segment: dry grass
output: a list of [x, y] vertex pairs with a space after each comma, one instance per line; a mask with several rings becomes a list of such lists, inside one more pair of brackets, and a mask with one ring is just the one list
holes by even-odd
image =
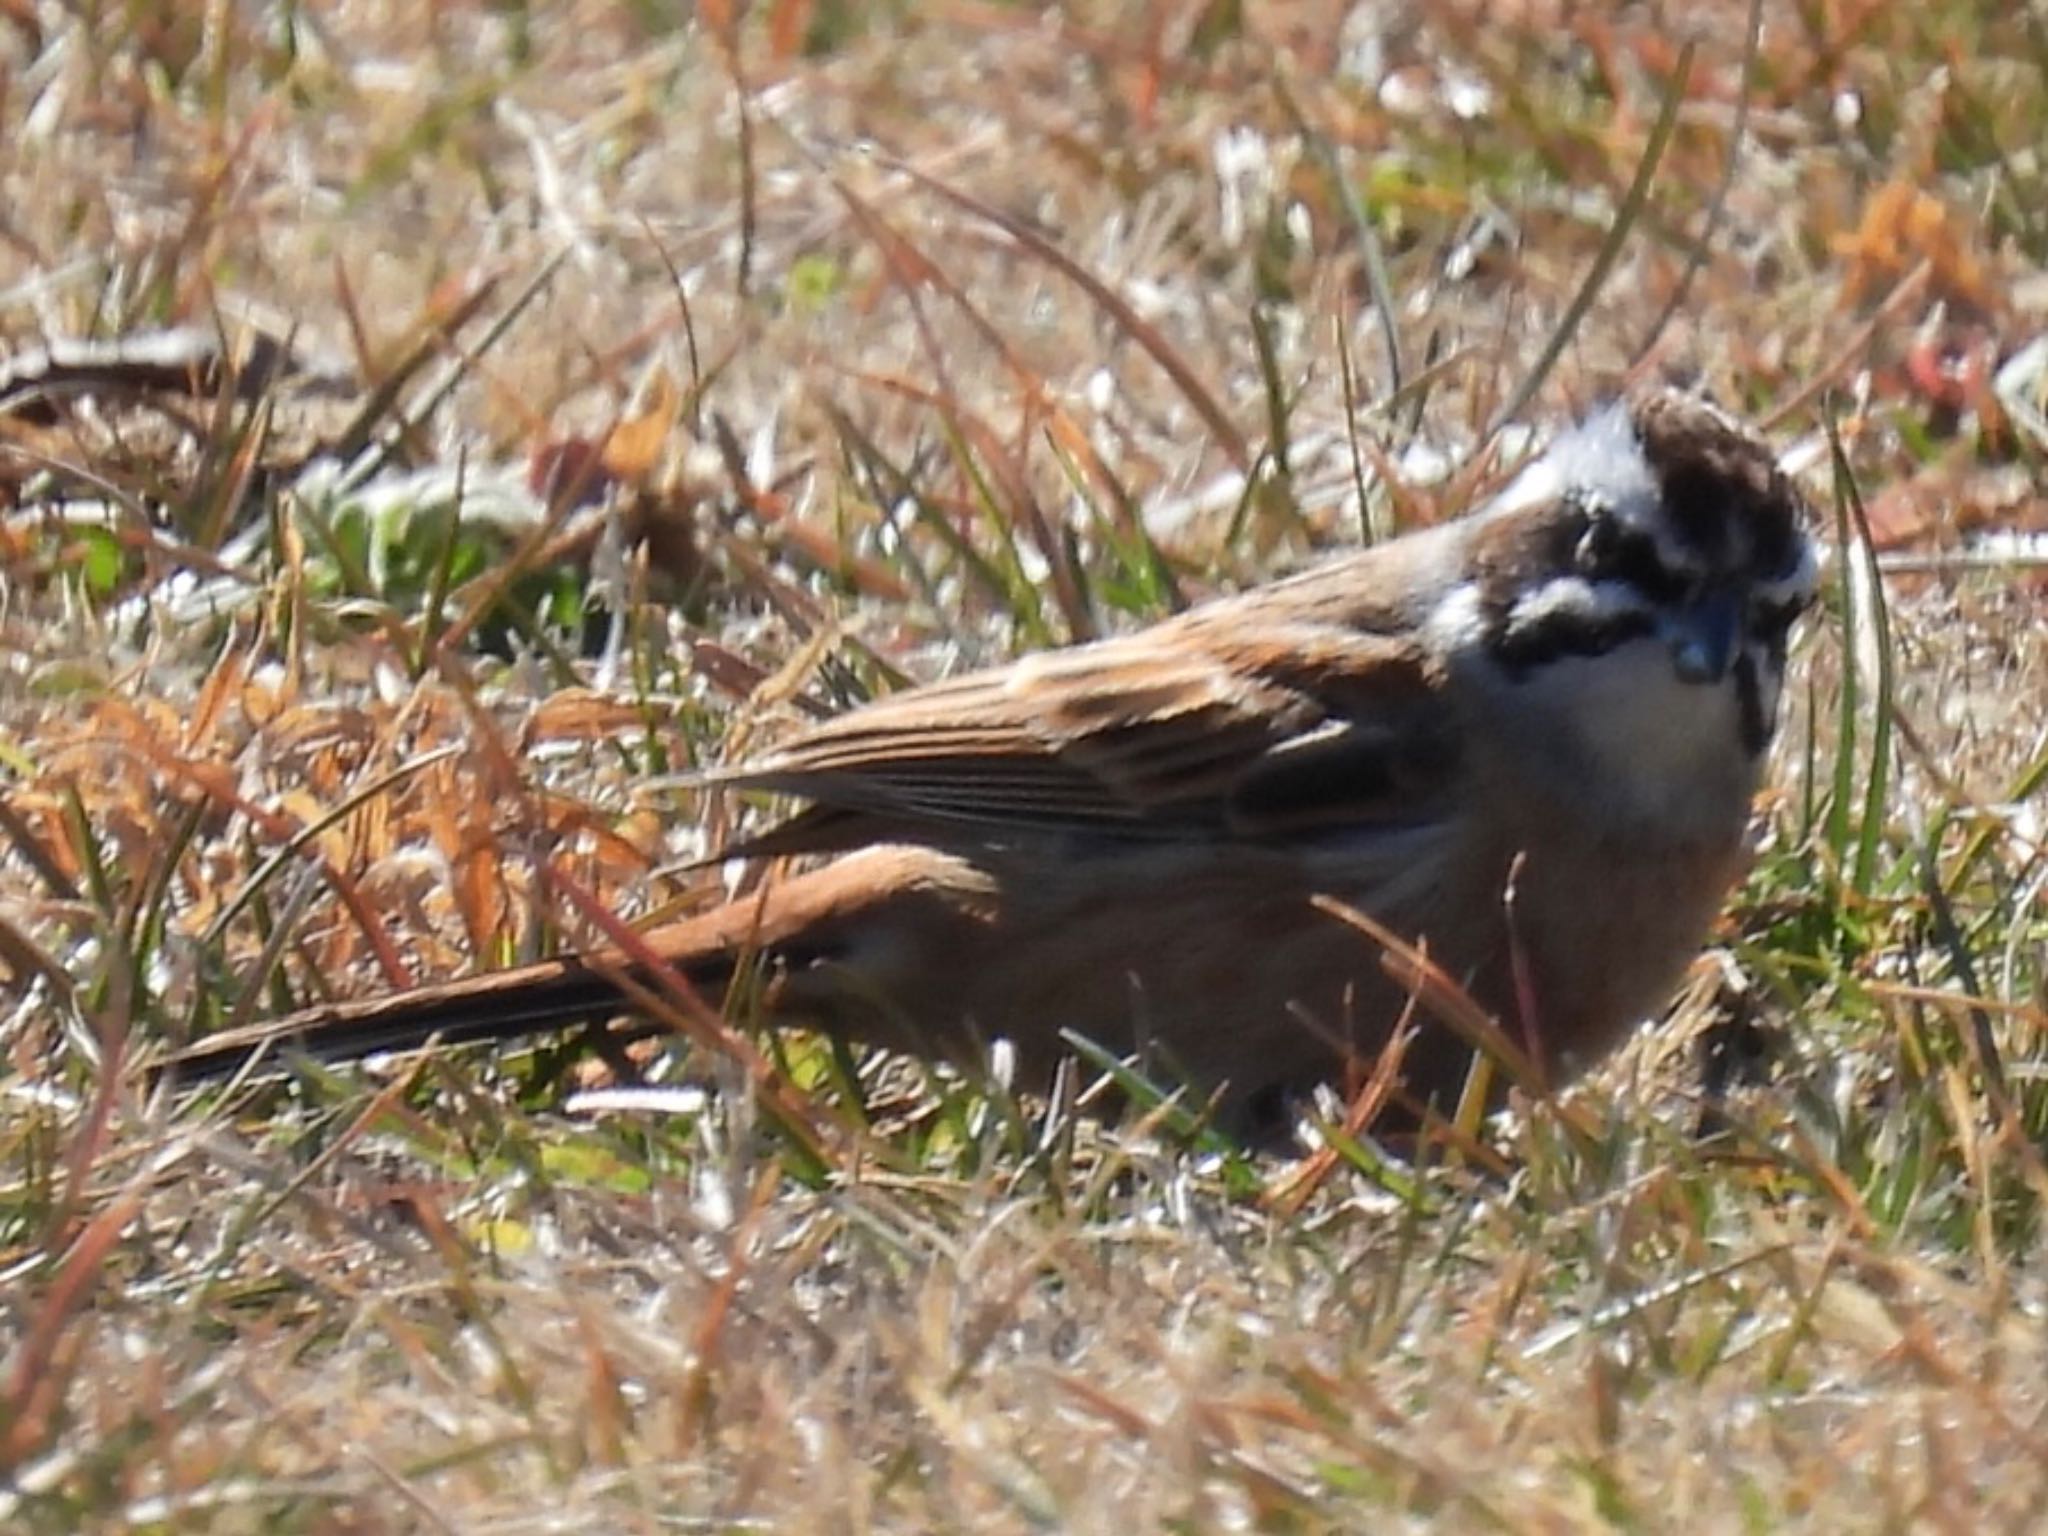
[[[68, 6], [0, 1], [0, 488], [0, 1522], [15, 1530], [2024, 1530], [2048, 1521], [2042, 783], [2048, 768], [2040, 564], [2048, 306], [2048, 21], [2036, 5], [1770, 3], [1745, 71], [1746, 6], [992, 5], [704, 4], [687, 24], [659, 5]], [[655, 1107], [579, 1110], [599, 1071], [561, 1051], [448, 1059], [206, 1098], [148, 1099], [138, 1064], [161, 1044], [305, 997], [500, 963], [590, 934], [590, 902], [636, 917], [712, 894], [659, 872], [743, 816], [640, 784], [910, 677], [1121, 627], [1360, 536], [1457, 512], [1500, 465], [1475, 449], [1501, 417], [1546, 424], [1632, 371], [1699, 379], [1769, 421], [1849, 534], [1835, 571], [1888, 568], [1881, 590], [1845, 579], [1807, 636], [1763, 858], [1725, 926], [1750, 1029], [1715, 1022], [1718, 968], [1596, 1082], [1499, 1123], [1487, 1148], [1273, 1163], [1162, 1113], [1107, 1126], [909, 1067], [773, 1041], [805, 1108], [771, 1121], [726, 1063], [677, 1053]], [[24, 370], [51, 340], [136, 337], [176, 323], [224, 338], [228, 366]], [[1697, 1033], [1751, 1062], [1700, 1134]]]

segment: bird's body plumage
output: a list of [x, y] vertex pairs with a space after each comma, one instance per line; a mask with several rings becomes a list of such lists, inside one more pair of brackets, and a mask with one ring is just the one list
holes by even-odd
[[[1409, 999], [1372, 940], [1330, 906], [1352, 907], [1421, 947], [1558, 1077], [1595, 1059], [1662, 999], [1739, 871], [1789, 624], [1813, 578], [1798, 500], [1758, 441], [1700, 402], [1659, 391], [1603, 413], [1564, 437], [1487, 509], [1136, 632], [898, 694], [821, 724], [762, 761], [712, 775], [715, 782], [800, 796], [810, 807], [741, 852], [846, 856], [768, 883], [762, 894], [649, 934], [654, 951], [702, 984], [721, 988], [742, 952], [766, 957], [770, 1011], [857, 1037], [956, 1055], [1003, 1036], [1034, 1074], [1058, 1058], [1069, 1029], [1116, 1051], [1155, 1048], [1192, 1079], [1257, 1104], [1374, 1057]], [[619, 957], [566, 961], [308, 1014], [193, 1048], [185, 1070], [212, 1071], [273, 1040], [334, 1056], [446, 1036], [495, 1037], [604, 1010]], [[1454, 1091], [1469, 1055], [1463, 1038], [1426, 1020], [1402, 1067], [1416, 1096]]]

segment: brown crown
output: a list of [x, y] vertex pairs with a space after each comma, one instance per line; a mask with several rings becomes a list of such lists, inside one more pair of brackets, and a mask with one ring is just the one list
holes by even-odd
[[1726, 570], [1744, 564], [1763, 580], [1789, 572], [1800, 558], [1805, 510], [1802, 496], [1779, 468], [1766, 441], [1704, 398], [1669, 389], [1656, 389], [1633, 397], [1628, 407], [1647, 462], [1658, 480], [1667, 514], [1680, 537], [1699, 552], [1709, 567]]

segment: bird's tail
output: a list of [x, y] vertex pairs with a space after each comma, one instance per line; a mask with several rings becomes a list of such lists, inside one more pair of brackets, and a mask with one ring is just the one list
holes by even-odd
[[[892, 932], [929, 937], [911, 949], [959, 947], [953, 937], [978, 924], [944, 893], [956, 861], [924, 849], [889, 848], [854, 855], [821, 869], [767, 884], [757, 894], [643, 933], [631, 947], [601, 949], [378, 997], [318, 1005], [287, 1016], [211, 1034], [165, 1059], [159, 1071], [179, 1083], [201, 1082], [232, 1076], [253, 1060], [285, 1064], [298, 1054], [333, 1063], [441, 1043], [506, 1042], [627, 1012], [660, 1013], [665, 997], [686, 1020], [697, 1002], [718, 1009], [739, 970], [758, 958], [773, 977], [761, 996], [765, 1013], [831, 1027], [845, 1022], [846, 1003], [877, 986], [872, 967], [846, 962], [862, 949], [861, 935]], [[699, 996], [675, 998], [677, 976]], [[658, 1031], [659, 1024], [642, 1024], [639, 1036]]]
[[645, 973], [622, 953], [551, 960], [380, 997], [314, 1006], [283, 1017], [215, 1033], [170, 1056], [163, 1071], [183, 1084], [229, 1077], [253, 1061], [283, 1065], [299, 1054], [325, 1062], [342, 1062], [439, 1043], [503, 1042], [604, 1018], [631, 1005], [622, 977], [638, 982]]

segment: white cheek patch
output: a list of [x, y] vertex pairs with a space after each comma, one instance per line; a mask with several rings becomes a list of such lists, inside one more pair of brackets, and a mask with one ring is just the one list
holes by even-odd
[[1423, 623], [1428, 650], [1435, 655], [1452, 655], [1479, 650], [1486, 641], [1486, 625], [1480, 592], [1475, 583], [1465, 582], [1452, 589], [1437, 602]]
[[1566, 618], [1583, 628], [1597, 628], [1646, 611], [1640, 593], [1628, 583], [1617, 581], [1589, 581], [1581, 577], [1572, 576], [1553, 579], [1517, 601], [1509, 612], [1508, 629], [1511, 635]]

